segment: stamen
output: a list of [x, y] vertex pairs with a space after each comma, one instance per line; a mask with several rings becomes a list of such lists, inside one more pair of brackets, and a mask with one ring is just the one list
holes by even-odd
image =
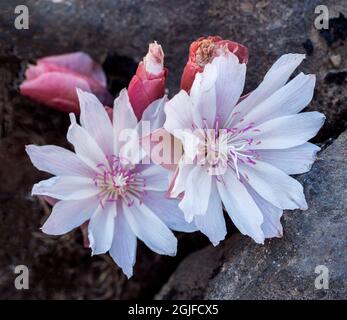
[[[133, 205], [134, 201], [134, 198], [142, 202], [145, 193], [144, 189], [146, 185], [145, 179], [138, 170], [138, 168], [130, 163], [127, 159], [113, 155], [106, 158], [109, 160], [109, 166], [102, 163], [97, 165], [98, 172], [93, 180], [95, 185], [100, 188], [100, 192], [97, 196], [103, 208], [105, 202], [112, 202], [122, 200], [129, 206]], [[128, 196], [131, 195], [131, 198]]]

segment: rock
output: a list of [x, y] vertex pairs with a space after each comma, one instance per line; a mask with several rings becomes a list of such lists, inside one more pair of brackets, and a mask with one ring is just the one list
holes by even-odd
[[[281, 239], [266, 240], [265, 245], [258, 245], [249, 238], [241, 235], [234, 235], [216, 248], [210, 246], [190, 255], [182, 262], [158, 295], [156, 299], [347, 299], [347, 240], [346, 236], [347, 212], [347, 130], [336, 141], [320, 154], [317, 161], [310, 172], [300, 177], [305, 189], [306, 198], [310, 209], [306, 211], [287, 211], [282, 218], [285, 236]], [[316, 266], [325, 265], [329, 271], [329, 289], [315, 289]]]
[[330, 56], [330, 60], [334, 67], [337, 68], [341, 65], [341, 55], [337, 54], [339, 55], [332, 55]]

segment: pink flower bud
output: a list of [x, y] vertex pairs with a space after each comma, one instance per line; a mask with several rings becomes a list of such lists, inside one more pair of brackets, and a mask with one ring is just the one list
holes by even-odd
[[208, 37], [202, 37], [193, 42], [190, 46], [189, 52], [189, 56], [188, 61], [184, 69], [181, 81], [181, 88], [189, 92], [195, 77], [196, 73], [203, 71], [206, 64], [211, 62], [214, 58], [223, 54], [226, 50], [231, 52], [235, 54], [238, 58], [241, 63], [248, 63], [248, 49], [244, 46], [238, 43], [228, 40], [224, 40], [218, 36], [210, 36]]
[[139, 64], [136, 73], [133, 77], [128, 87], [128, 91], [130, 102], [138, 119], [141, 119], [142, 114], [149, 104], [158, 99], [164, 97], [166, 79], [168, 72], [166, 68], [164, 68], [164, 54], [161, 46], [156, 42], [149, 44], [149, 49], [147, 54]]
[[25, 74], [26, 78], [20, 87], [21, 94], [50, 107], [61, 111], [79, 113], [79, 104], [76, 92], [76, 87], [86, 91], [91, 92], [97, 96], [102, 103], [111, 105], [114, 100], [106, 88], [106, 77], [100, 65], [93, 61], [88, 54], [81, 52], [74, 53], [52, 56], [38, 59], [36, 65], [29, 65]]

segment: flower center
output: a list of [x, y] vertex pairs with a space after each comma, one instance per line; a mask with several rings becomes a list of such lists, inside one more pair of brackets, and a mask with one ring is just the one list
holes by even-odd
[[197, 160], [198, 164], [207, 166], [208, 170], [211, 175], [223, 175], [228, 167], [233, 168], [239, 179], [239, 163], [244, 163], [255, 164], [255, 162], [259, 157], [256, 151], [249, 148], [253, 144], [253, 139], [242, 139], [242, 134], [247, 131], [253, 128], [253, 124], [251, 123], [241, 129], [237, 128], [219, 129], [218, 118], [217, 118], [213, 129], [207, 127], [206, 121], [203, 130], [198, 133], [200, 143], [198, 146]]
[[97, 165], [98, 172], [94, 178], [94, 183], [100, 189], [99, 198], [101, 205], [103, 205], [105, 201], [116, 201], [120, 199], [124, 200], [130, 207], [133, 203], [135, 198], [139, 199], [141, 203], [145, 190], [145, 178], [137, 171], [135, 166], [125, 159], [112, 155], [114, 156], [109, 157], [109, 165], [101, 164]]

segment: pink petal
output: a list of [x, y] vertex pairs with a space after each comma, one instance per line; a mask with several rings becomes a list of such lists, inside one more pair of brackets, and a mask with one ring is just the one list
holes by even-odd
[[[168, 170], [173, 171], [176, 169], [178, 162], [182, 155], [183, 150], [181, 142], [163, 128], [159, 128], [141, 139], [141, 146], [150, 157], [151, 161], [156, 164], [161, 166]], [[156, 151], [162, 150], [162, 153]]]
[[37, 60], [38, 64], [42, 63], [47, 63], [62, 67], [70, 70], [84, 75], [92, 78], [99, 83], [102, 87], [106, 88], [106, 77], [103, 70], [101, 66], [97, 63], [87, 54], [83, 52], [74, 52], [76, 53], [71, 53], [46, 57]]

